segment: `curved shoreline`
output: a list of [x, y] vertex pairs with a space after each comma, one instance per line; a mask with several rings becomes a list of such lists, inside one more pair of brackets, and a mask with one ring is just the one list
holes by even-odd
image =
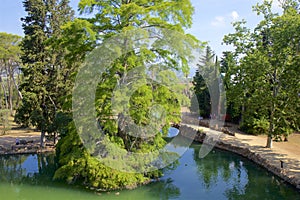
[[[300, 161], [295, 159], [290, 158], [286, 159], [282, 159], [283, 156], [279, 154], [272, 149], [269, 149], [262, 146], [252, 146], [246, 143], [243, 143], [236, 138], [236, 137], [225, 134], [219, 131], [213, 131], [218, 132], [219, 136], [214, 147], [234, 153], [235, 153], [244, 157], [263, 167], [268, 171], [279, 177], [284, 181], [290, 184], [300, 191]], [[187, 134], [192, 131], [197, 131], [196, 137], [194, 137], [194, 141], [202, 143], [205, 137], [210, 137], [211, 131], [208, 131], [209, 128], [198, 126], [185, 124], [180, 127], [181, 131], [181, 135], [185, 137], [191, 137], [191, 134]], [[283, 169], [282, 166], [282, 161], [283, 163]], [[214, 136], [210, 138], [215, 138]]]
[[[191, 138], [197, 142], [203, 143], [204, 138], [208, 136], [209, 137], [216, 139], [216, 137], [213, 137], [213, 131], [219, 135], [217, 138], [216, 143], [214, 147], [234, 153], [235, 153], [244, 157], [263, 167], [268, 171], [279, 177], [284, 181], [290, 184], [300, 191], [300, 159], [291, 158], [281, 154], [272, 149], [265, 148], [264, 146], [251, 146], [247, 140], [242, 141], [237, 137], [225, 134], [220, 131], [215, 131], [203, 126], [199, 126], [187, 124], [183, 124], [180, 128], [180, 133], [182, 136]], [[21, 148], [21, 150], [3, 149], [0, 148], [0, 155], [32, 154], [37, 154], [44, 153], [55, 152], [55, 147], [47, 147], [43, 149], [40, 148], [34, 149]], [[196, 136], [190, 133], [197, 131]], [[236, 133], [238, 137], [238, 135], [240, 134]]]

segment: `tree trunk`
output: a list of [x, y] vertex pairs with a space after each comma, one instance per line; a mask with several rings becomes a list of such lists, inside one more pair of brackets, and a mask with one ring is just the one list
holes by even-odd
[[12, 80], [17, 91], [18, 95], [21, 100], [23, 99], [22, 93], [20, 92], [18, 84], [17, 84], [15, 79], [16, 78], [12, 77]]
[[266, 148], [272, 148], [272, 136], [270, 135], [268, 135], [267, 141]]
[[8, 109], [8, 107], [7, 94], [6, 89], [3, 83], [2, 76], [0, 76], [0, 81], [2, 89], [3, 89], [3, 93], [5, 98], [5, 105], [6, 107], [4, 108]]
[[10, 115], [13, 116], [13, 93], [12, 82], [11, 80], [13, 75], [12, 70], [10, 66], [9, 61], [5, 64], [7, 65], [6, 70], [7, 79], [8, 95], [8, 100], [10, 112]]
[[8, 101], [9, 103], [10, 115], [13, 116], [13, 92], [12, 87], [10, 81], [7, 82], [9, 82], [8, 89], [9, 90], [8, 93]]
[[45, 147], [45, 132], [43, 129], [41, 132], [40, 145], [40, 147], [43, 148]]
[[270, 117], [269, 121], [270, 125], [269, 123], [268, 137], [267, 141], [266, 148], [272, 148], [272, 137], [274, 129], [274, 103], [272, 102], [270, 113]]
[[267, 143], [266, 147], [268, 148], [272, 148], [272, 138], [274, 131], [274, 117], [276, 105], [275, 102], [276, 96], [277, 98], [278, 88], [276, 87], [277, 75], [277, 71], [275, 68], [274, 71], [272, 75], [272, 84], [273, 82], [272, 91], [272, 99], [270, 103], [271, 103], [270, 110], [269, 127]]
[[239, 123], [239, 127], [241, 127], [244, 123], [244, 119], [245, 107], [243, 102], [242, 106], [241, 110], [242, 109], [241, 113], [241, 117]]
[[58, 136], [57, 132], [54, 132], [54, 140], [53, 138], [54, 145], [56, 145], [58, 141], [57, 136], [58, 138]]

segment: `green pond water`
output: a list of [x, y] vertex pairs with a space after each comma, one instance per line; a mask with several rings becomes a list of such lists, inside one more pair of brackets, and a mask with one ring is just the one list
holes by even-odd
[[164, 169], [164, 175], [158, 182], [154, 182], [148, 185], [142, 186], [134, 190], [126, 190], [98, 193], [88, 191], [78, 186], [72, 186], [57, 182], [51, 180], [55, 168], [54, 155], [30, 155], [0, 156], [0, 200], [64, 200], [129, 199], [139, 199], [143, 200], [152, 199], [211, 199], [215, 200], [230, 199], [277, 199], [300, 200], [300, 193], [292, 187], [283, 183], [280, 179], [269, 173], [264, 169], [249, 161], [237, 155], [227, 152], [215, 149], [202, 159], [198, 159], [198, 153], [201, 145], [197, 144], [193, 144], [181, 158], [174, 169]]

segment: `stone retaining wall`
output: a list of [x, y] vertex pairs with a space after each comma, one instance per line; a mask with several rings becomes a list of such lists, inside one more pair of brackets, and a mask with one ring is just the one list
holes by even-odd
[[[217, 148], [232, 152], [240, 155], [254, 162], [263, 167], [272, 173], [276, 175], [288, 183], [292, 184], [294, 186], [298, 189], [300, 190], [300, 179], [295, 176], [291, 175], [288, 174], [286, 170], [273, 164], [267, 159], [263, 157], [258, 153], [252, 151], [248, 148], [247, 147], [243, 147], [229, 143], [226, 143], [226, 141], [222, 141], [222, 137], [221, 139], [220, 137], [215, 146]], [[194, 128], [186, 126], [187, 125], [182, 125], [180, 128], [181, 132], [180, 133], [182, 136], [191, 138], [191, 134], [188, 133], [190, 132], [195, 132], [196, 130]], [[201, 131], [197, 131], [196, 137], [195, 135], [194, 141], [198, 142], [203, 143], [205, 136], [206, 138], [206, 133], [205, 133]]]

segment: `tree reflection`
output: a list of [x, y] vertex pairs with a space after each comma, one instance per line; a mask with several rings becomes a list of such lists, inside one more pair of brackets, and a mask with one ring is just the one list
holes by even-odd
[[[18, 155], [0, 156], [0, 182], [19, 183], [25, 183], [23, 182], [29, 183], [40, 184], [47, 181], [51, 181], [55, 170], [55, 160], [53, 154], [45, 155], [47, 154], [40, 154], [36, 155]], [[29, 160], [28, 164], [24, 161]], [[26, 167], [25, 164], [26, 163]]]
[[300, 196], [295, 194], [295, 192], [291, 189], [287, 189], [287, 185], [281, 183], [282, 181], [278, 178], [262, 169], [254, 164], [251, 164], [251, 166], [247, 166], [248, 170], [248, 181], [243, 190], [236, 184], [230, 188], [226, 190], [225, 195], [228, 199], [233, 200], [256, 199], [287, 199], [287, 197], [290, 199], [300, 199]]
[[201, 159], [198, 157], [200, 148], [197, 144], [197, 146], [192, 146], [194, 149], [194, 159], [196, 163], [197, 169], [197, 173], [199, 177], [203, 182], [206, 189], [210, 189], [211, 187], [216, 186], [218, 182], [223, 181], [227, 186], [232, 184], [236, 186], [239, 190], [243, 190], [243, 186], [245, 186], [248, 180], [247, 171], [244, 167], [242, 161], [235, 159], [228, 153], [225, 152], [220, 154], [219, 150], [214, 150], [208, 154], [205, 158]]
[[208, 154], [205, 158], [201, 159], [198, 156], [200, 147], [197, 145], [192, 145], [194, 152], [193, 156], [196, 163], [199, 180], [203, 182], [206, 189], [210, 191], [224, 191], [224, 196], [228, 199], [233, 200], [256, 199], [286, 199], [287, 196], [290, 199], [300, 199], [300, 196], [291, 189], [287, 188], [287, 185], [283, 184], [281, 180], [255, 164], [235, 155], [232, 153], [220, 150], [214, 150]]
[[180, 189], [176, 186], [173, 184], [173, 180], [171, 178], [167, 178], [169, 179], [159, 181], [152, 184], [150, 192], [156, 200], [157, 199], [173, 199], [179, 197], [180, 197]]
[[15, 181], [20, 182], [23, 176], [26, 176], [26, 171], [23, 167], [22, 169], [22, 163], [26, 160], [28, 156], [24, 155], [21, 155], [17, 156], [0, 156], [0, 181], [3, 182], [8, 182]]

